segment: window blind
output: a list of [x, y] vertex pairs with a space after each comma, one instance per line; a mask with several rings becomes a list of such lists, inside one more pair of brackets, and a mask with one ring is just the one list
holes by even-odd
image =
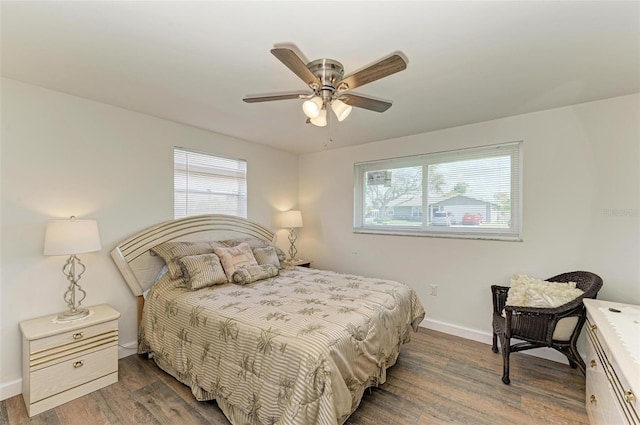
[[175, 147], [174, 152], [174, 218], [181, 218], [189, 216], [205, 214], [225, 214], [247, 218], [247, 185], [246, 180], [247, 166], [246, 161], [221, 157], [203, 153], [190, 151], [183, 148]]

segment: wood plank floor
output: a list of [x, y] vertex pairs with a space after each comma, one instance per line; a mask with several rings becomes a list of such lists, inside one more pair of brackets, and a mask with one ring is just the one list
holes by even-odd
[[[501, 383], [501, 355], [493, 353], [488, 345], [421, 328], [404, 347], [397, 364], [388, 371], [387, 383], [366, 392], [360, 406], [347, 422], [348, 425], [471, 424], [475, 425], [492, 424], [589, 424], [585, 409], [585, 379], [580, 373], [566, 365], [518, 353], [512, 355], [510, 387]], [[94, 425], [107, 424], [158, 424], [162, 425], [179, 424], [229, 424], [215, 402], [196, 402], [189, 389], [162, 371], [151, 361], [142, 356], [134, 355], [119, 360], [119, 382], [115, 384], [28, 419], [21, 395], [0, 402], [0, 424]]]

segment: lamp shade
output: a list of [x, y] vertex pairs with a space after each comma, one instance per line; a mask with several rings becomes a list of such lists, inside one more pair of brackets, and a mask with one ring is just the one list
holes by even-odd
[[352, 110], [352, 106], [346, 104], [340, 100], [337, 99], [331, 102], [331, 107], [335, 114], [339, 122], [341, 122], [348, 117]]
[[318, 96], [314, 96], [314, 97], [310, 99], [305, 101], [302, 106], [303, 111], [308, 118], [312, 119], [318, 117], [322, 108], [323, 102], [322, 98]]
[[303, 227], [303, 223], [301, 213], [301, 211], [297, 210], [292, 210], [288, 211], [282, 213], [282, 228], [296, 228]]
[[47, 223], [44, 247], [44, 255], [69, 255], [97, 251], [101, 250], [101, 244], [96, 220], [78, 220], [73, 217], [67, 220], [52, 220]]
[[310, 122], [314, 125], [321, 127], [323, 127], [327, 125], [327, 113], [326, 109], [321, 109], [319, 114], [317, 117], [313, 118], [310, 119]]

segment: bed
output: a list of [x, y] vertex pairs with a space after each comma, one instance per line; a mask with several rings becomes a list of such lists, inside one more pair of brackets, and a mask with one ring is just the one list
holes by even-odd
[[[138, 301], [139, 312], [138, 347], [140, 353], [150, 353], [159, 367], [189, 387], [197, 400], [216, 400], [220, 408], [232, 424], [280, 424], [284, 425], [343, 424], [357, 408], [365, 389], [385, 382], [387, 369], [396, 362], [402, 344], [410, 341], [410, 328], [415, 330], [424, 317], [424, 310], [413, 290], [404, 284], [392, 281], [299, 267], [278, 268], [273, 260], [273, 232], [260, 225], [238, 217], [206, 215], [165, 222], [140, 232], [118, 245], [112, 252], [112, 257]], [[214, 267], [228, 255], [225, 249], [246, 250], [246, 244], [258, 259], [267, 251], [268, 264], [240, 266], [225, 280], [216, 275], [217, 284], [200, 286], [202, 276], [214, 276], [186, 266], [190, 260], [203, 258]], [[191, 249], [209, 243], [214, 252], [183, 256], [180, 260], [183, 276], [176, 276], [173, 259], [162, 253], [162, 247], [179, 245]], [[246, 272], [259, 268], [267, 274]], [[229, 278], [243, 284], [228, 283]]]

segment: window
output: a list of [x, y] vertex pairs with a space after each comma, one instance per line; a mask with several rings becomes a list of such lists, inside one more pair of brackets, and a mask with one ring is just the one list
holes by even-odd
[[223, 214], [247, 217], [246, 161], [226, 158], [190, 151], [175, 147], [174, 152], [174, 214], [175, 218], [204, 214]]
[[520, 240], [521, 216], [521, 142], [511, 143], [355, 164], [355, 203], [354, 232], [371, 233], [511, 240]]

